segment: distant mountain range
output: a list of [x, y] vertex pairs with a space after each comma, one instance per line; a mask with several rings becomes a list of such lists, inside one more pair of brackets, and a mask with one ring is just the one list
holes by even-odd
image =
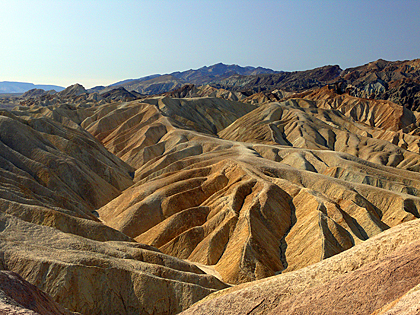
[[0, 93], [24, 93], [30, 90], [35, 89], [42, 89], [47, 91], [50, 90], [54, 90], [57, 92], [59, 92], [65, 89], [64, 87], [53, 85], [36, 85], [32, 83], [19, 82], [3, 81], [4, 82], [0, 82]]
[[233, 92], [239, 92], [245, 95], [252, 95], [259, 92], [268, 93], [275, 90], [281, 90], [285, 92], [302, 92], [309, 89], [320, 88], [326, 85], [334, 85], [339, 93], [347, 93], [356, 97], [375, 99], [389, 100], [413, 110], [420, 110], [420, 59], [400, 61], [388, 61], [380, 59], [358, 67], [343, 70], [337, 65], [328, 65], [305, 71], [295, 71], [291, 72], [279, 71], [258, 67], [243, 67], [235, 65], [226, 65], [221, 63], [208, 67], [163, 75], [154, 75], [133, 80], [125, 80], [105, 88], [111, 90], [116, 87], [123, 87], [128, 91], [151, 95], [177, 90], [189, 83], [198, 86], [208, 85], [214, 88], [227, 90]]
[[[227, 65], [219, 63], [211, 66], [207, 66], [194, 70], [190, 70], [161, 75], [152, 75], [136, 79], [124, 80], [102, 88], [104, 90], [111, 90], [116, 87], [122, 87], [129, 91], [134, 91], [138, 93], [150, 95], [159, 94], [176, 90], [187, 84], [193, 84], [198, 86], [209, 85], [215, 88], [220, 89], [220, 88], [232, 91], [243, 92], [250, 95], [256, 92], [280, 89], [287, 91], [300, 92], [307, 89], [321, 87], [335, 79], [339, 78], [343, 70], [337, 65], [329, 65], [305, 71], [295, 71], [291, 72], [279, 71], [261, 67], [243, 67], [236, 65]], [[97, 88], [89, 90], [92, 92]]]
[[144, 94], [158, 94], [179, 88], [186, 84], [194, 84], [199, 85], [212, 84], [212, 83], [216, 84], [222, 80], [227, 79], [233, 76], [250, 76], [266, 74], [273, 74], [284, 73], [281, 71], [275, 71], [271, 69], [260, 67], [251, 67], [253, 66], [242, 67], [238, 65], [228, 65], [221, 63], [210, 66], [205, 66], [195, 70], [191, 69], [186, 71], [179, 71], [164, 75], [157, 74], [135, 79], [130, 79], [118, 82], [110, 85], [106, 89], [110, 90], [115, 87], [123, 87], [129, 91], [133, 91]]

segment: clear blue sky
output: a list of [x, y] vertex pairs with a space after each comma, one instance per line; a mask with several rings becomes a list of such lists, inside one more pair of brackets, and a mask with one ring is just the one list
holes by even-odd
[[107, 85], [123, 79], [136, 78], [156, 73], [168, 73], [179, 70], [194, 69], [219, 62], [233, 64], [269, 67], [276, 70], [299, 70], [310, 69], [328, 64], [337, 64], [344, 68], [360, 65], [381, 58], [389, 60], [400, 60], [420, 58], [420, 1], [359, 0], [279, 1], [179, 0], [83, 0], [0, 0], [0, 81], [17, 81], [67, 86], [77, 82], [88, 88], [97, 85]]

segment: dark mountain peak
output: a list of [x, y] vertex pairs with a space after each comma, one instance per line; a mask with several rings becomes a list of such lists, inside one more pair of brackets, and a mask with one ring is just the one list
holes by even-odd
[[235, 64], [229, 65], [220, 62], [209, 66], [204, 66], [198, 69], [192, 69], [184, 71], [178, 71], [163, 75], [154, 75], [133, 80], [126, 80], [109, 86], [108, 89], [112, 86], [120, 86], [124, 87], [129, 91], [136, 91], [145, 94], [158, 94], [182, 87], [185, 84], [205, 85], [213, 82], [225, 79], [234, 75], [251, 75], [269, 73], [277, 73], [274, 70], [261, 67], [257, 67], [257, 68], [249, 66], [243, 67]]
[[208, 67], [209, 68], [224, 68], [229, 67], [236, 66], [238, 65], [228, 65], [221, 62], [217, 63]]
[[392, 62], [387, 61], [383, 59], [378, 59], [378, 60], [371, 62], [368, 64], [368, 68], [371, 70], [381, 70], [383, 69], [391, 63]]
[[229, 66], [221, 62], [208, 66], [206, 65], [198, 69], [194, 70], [195, 69], [189, 69], [192, 71], [198, 71], [202, 70], [211, 69], [219, 67], [219, 68], [221, 67], [225, 67]]

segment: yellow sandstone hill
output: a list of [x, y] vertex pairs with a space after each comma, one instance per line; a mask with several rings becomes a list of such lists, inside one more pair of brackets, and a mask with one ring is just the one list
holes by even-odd
[[144, 309], [144, 313], [170, 314], [179, 312], [210, 293], [227, 286], [215, 277], [207, 275], [194, 265], [163, 254], [155, 248], [137, 243], [130, 237], [102, 223], [95, 210], [113, 199], [133, 183], [134, 169], [109, 152], [94, 138], [77, 124], [78, 118], [84, 116], [75, 108], [66, 106], [54, 108], [28, 108], [1, 113], [0, 117], [0, 207], [0, 269], [15, 272], [50, 295], [55, 301], [70, 310], [86, 314], [122, 313], [129, 314]]
[[[239, 106], [248, 112], [230, 124], [222, 122], [223, 116], [190, 115], [192, 99], [173, 100], [161, 98], [117, 108], [102, 118], [98, 111], [97, 122], [90, 121], [87, 129], [104, 142], [108, 149], [136, 167], [135, 183], [120, 196], [98, 210], [101, 219], [108, 225], [143, 243], [155, 246], [167, 254], [215, 267], [227, 283], [241, 283], [304, 267], [341, 252], [393, 226], [418, 217], [419, 199], [417, 195], [419, 180], [416, 170], [419, 166], [418, 154], [367, 134], [376, 128], [354, 120], [335, 110], [318, 109], [316, 101], [296, 99], [280, 103], [270, 103], [253, 109], [244, 104], [222, 101], [230, 106]], [[222, 106], [205, 99], [201, 104], [201, 112], [218, 112]], [[131, 125], [131, 118], [124, 120], [124, 113], [135, 108], [142, 111], [142, 115], [136, 115], [137, 124]], [[113, 115], [121, 117], [115, 125], [103, 122]], [[102, 132], [101, 123], [112, 130]], [[139, 133], [143, 138], [135, 139]]]

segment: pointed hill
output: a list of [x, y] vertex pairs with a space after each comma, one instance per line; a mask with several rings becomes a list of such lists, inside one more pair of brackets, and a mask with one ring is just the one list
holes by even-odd
[[62, 97], [62, 98], [78, 96], [87, 93], [87, 91], [82, 85], [78, 84], [75, 84], [68, 87], [62, 91], [58, 93], [57, 92], [57, 96]]

